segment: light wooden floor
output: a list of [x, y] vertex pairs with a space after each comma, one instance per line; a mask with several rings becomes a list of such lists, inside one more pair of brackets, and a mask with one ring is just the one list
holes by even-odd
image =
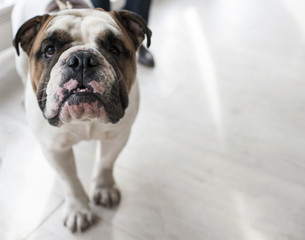
[[[61, 225], [61, 210], [63, 201], [62, 191], [53, 171], [43, 158], [36, 141], [26, 124], [21, 104], [22, 86], [13, 72], [6, 65], [1, 67], [0, 96], [0, 132], [2, 163], [0, 169], [0, 240], [57, 240], [83, 239], [90, 240], [239, 240], [305, 240], [305, 2], [301, 0], [155, 0], [152, 8], [150, 25], [153, 31], [152, 48], [157, 65], [154, 69], [139, 68], [141, 91], [141, 108], [128, 145], [121, 154], [115, 168], [115, 177], [122, 191], [122, 201], [118, 209], [110, 210], [94, 207], [95, 212], [101, 217], [100, 222], [83, 234], [72, 235]], [[94, 154], [94, 142], [79, 144], [75, 150], [82, 180], [87, 187]]]

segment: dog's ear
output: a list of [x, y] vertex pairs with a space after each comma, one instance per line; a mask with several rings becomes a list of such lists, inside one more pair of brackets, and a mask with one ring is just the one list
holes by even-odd
[[146, 23], [144, 19], [140, 16], [132, 12], [126, 10], [123, 10], [119, 11], [112, 11], [110, 12], [114, 18], [120, 25], [126, 29], [134, 44], [137, 50], [143, 41], [146, 34], [147, 42], [147, 47], [149, 47], [151, 43], [151, 37], [152, 33], [150, 29], [148, 28]]
[[33, 17], [22, 25], [17, 32], [15, 37], [13, 41], [13, 44], [16, 50], [18, 57], [20, 53], [19, 48], [19, 43], [20, 43], [23, 50], [29, 55], [30, 52], [35, 39], [39, 31], [46, 21], [49, 19], [50, 15], [46, 14], [45, 15]]

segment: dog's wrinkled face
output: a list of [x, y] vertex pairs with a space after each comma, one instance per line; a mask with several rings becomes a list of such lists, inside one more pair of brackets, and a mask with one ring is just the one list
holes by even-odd
[[20, 28], [15, 39], [15, 44], [18, 53], [18, 43], [29, 54], [30, 72], [33, 88], [36, 93], [37, 99], [44, 116], [52, 126], [60, 126], [73, 120], [79, 120], [84, 121], [92, 119], [97, 119], [105, 123], [109, 122], [116, 123], [123, 117], [128, 104], [128, 94], [135, 79], [136, 71], [136, 51], [146, 35], [149, 41], [151, 33], [141, 18], [134, 14], [126, 11], [108, 13], [100, 10], [83, 9], [79, 10], [64, 10], [53, 16], [45, 15], [31, 19]]

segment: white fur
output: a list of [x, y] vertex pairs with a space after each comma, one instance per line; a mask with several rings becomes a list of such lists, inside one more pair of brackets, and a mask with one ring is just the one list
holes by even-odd
[[[66, 200], [64, 211], [64, 224], [72, 231], [80, 231], [88, 227], [92, 222], [92, 213], [89, 206], [89, 199], [77, 175], [72, 148], [73, 145], [80, 141], [94, 139], [98, 140], [103, 147], [92, 178], [91, 197], [98, 199], [99, 203], [107, 206], [111, 202], [115, 204], [119, 202], [119, 193], [116, 187], [112, 174], [112, 170], [115, 160], [127, 142], [132, 125], [137, 114], [139, 101], [139, 92], [137, 80], [132, 87], [129, 96], [129, 105], [123, 118], [116, 124], [103, 124], [96, 120], [81, 122], [72, 122], [64, 125], [59, 128], [52, 126], [45, 120], [37, 102], [31, 83], [27, 68], [27, 64], [26, 55], [22, 52], [21, 58], [17, 62], [17, 67], [21, 76], [26, 83], [25, 105], [27, 118], [30, 126], [36, 134], [46, 158], [58, 173], [62, 181], [64, 187]], [[42, 2], [46, 5], [47, 1], [32, 1], [33, 3], [28, 3], [25, 5], [23, 1], [17, 1], [13, 15], [13, 24], [15, 33], [22, 23], [39, 12], [36, 7], [32, 12], [32, 6], [37, 6], [36, 2], [41, 8]], [[80, 34], [83, 39], [79, 40], [88, 43], [92, 42], [90, 38], [94, 37], [95, 29], [88, 33], [88, 29], [82, 29], [82, 26], [87, 26], [92, 23], [81, 24], [74, 34]], [[108, 26], [115, 28], [118, 34], [122, 34], [113, 19], [108, 16], [104, 18]], [[53, 28], [60, 28], [68, 26], [61, 21]], [[26, 12], [22, 6], [30, 6]], [[93, 16], [90, 21], [96, 21], [96, 18]]]

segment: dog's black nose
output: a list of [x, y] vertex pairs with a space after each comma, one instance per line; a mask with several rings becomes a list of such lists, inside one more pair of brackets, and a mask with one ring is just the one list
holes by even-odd
[[95, 55], [86, 51], [78, 51], [80, 52], [73, 53], [70, 57], [67, 62], [67, 66], [72, 69], [78, 71], [89, 69], [90, 69], [99, 65], [98, 61]]

